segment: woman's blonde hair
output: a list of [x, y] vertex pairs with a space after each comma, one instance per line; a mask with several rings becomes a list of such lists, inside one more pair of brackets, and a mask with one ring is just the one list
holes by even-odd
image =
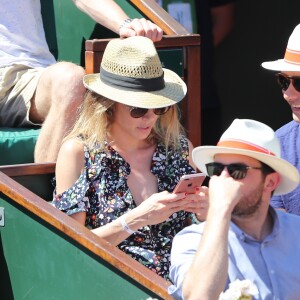
[[[107, 132], [109, 132], [109, 126], [112, 124], [114, 116], [113, 117], [114, 106], [116, 102], [88, 90], [85, 95], [84, 100], [79, 110], [79, 116], [71, 132], [65, 137], [64, 141], [73, 138], [79, 138], [83, 139], [86, 145], [91, 149], [96, 143], [101, 147], [105, 148], [104, 143], [107, 138]], [[179, 136], [185, 133], [183, 127], [179, 122], [180, 112], [177, 105], [173, 105], [167, 113], [159, 117], [151, 133], [147, 139], [152, 143], [162, 142], [166, 148], [179, 149], [180, 145]]]

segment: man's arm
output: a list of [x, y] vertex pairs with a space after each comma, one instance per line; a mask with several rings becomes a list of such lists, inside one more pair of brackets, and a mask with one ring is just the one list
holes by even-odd
[[145, 19], [135, 19], [130, 23], [125, 26], [120, 27], [124, 20], [129, 19], [129, 17], [115, 1], [111, 0], [72, 0], [77, 7], [79, 9], [88, 15], [94, 20], [98, 23], [104, 26], [123, 37], [135, 36], [138, 35], [145, 36], [155, 41], [161, 40], [163, 33], [162, 29], [155, 24]]
[[202, 239], [192, 264], [183, 283], [182, 291], [185, 299], [199, 299], [206, 300], [218, 299], [220, 294], [224, 290], [228, 274], [228, 234], [231, 218], [231, 213], [239, 198], [240, 183], [229, 177], [226, 178], [222, 175], [218, 177], [213, 176], [210, 181], [209, 192], [210, 206]]

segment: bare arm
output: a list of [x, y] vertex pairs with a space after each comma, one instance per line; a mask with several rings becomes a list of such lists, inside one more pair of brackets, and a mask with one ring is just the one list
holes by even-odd
[[[184, 193], [176, 194], [169, 193], [165, 191], [158, 193], [154, 194], [140, 204], [140, 205], [123, 215], [127, 224], [132, 230], [136, 231], [140, 228], [147, 225], [151, 225], [160, 223], [166, 220], [169, 216], [178, 211], [183, 209], [188, 201], [185, 197]], [[130, 234], [125, 231], [122, 227], [120, 217], [110, 223], [92, 230], [95, 234], [105, 239], [111, 243], [117, 245], [127, 238]]]
[[84, 159], [84, 148], [83, 143], [79, 140], [75, 139], [71, 139], [63, 143], [59, 151], [57, 160], [55, 174], [56, 172], [56, 189], [57, 195], [65, 191], [74, 185], [74, 184], [79, 177], [83, 170], [85, 162]]
[[123, 21], [129, 18], [128, 16], [116, 2], [112, 0], [73, 0], [73, 1], [77, 7], [88, 15], [94, 20], [98, 23], [104, 26], [123, 37], [126, 37], [138, 35], [145, 36], [155, 41], [161, 40], [163, 33], [162, 29], [150, 21], [143, 18], [141, 19], [135, 19], [130, 23], [120, 29], [120, 25], [121, 25]]
[[183, 283], [182, 291], [185, 299], [194, 299], [211, 300], [218, 299], [220, 294], [224, 289], [226, 282], [228, 270], [228, 234], [231, 217], [231, 213], [240, 196], [239, 193], [239, 182], [235, 181], [231, 178], [225, 178], [222, 176], [217, 177], [213, 176], [210, 181], [209, 194], [209, 198], [210, 204], [204, 234], [192, 264]]
[[234, 3], [230, 3], [225, 5], [212, 7], [211, 10], [213, 29], [214, 45], [217, 46], [223, 41], [232, 30], [234, 26], [234, 17], [235, 5]]

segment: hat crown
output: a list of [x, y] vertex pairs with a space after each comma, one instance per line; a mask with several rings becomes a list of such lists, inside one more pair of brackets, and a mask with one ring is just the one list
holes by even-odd
[[160, 77], [163, 73], [162, 65], [154, 45], [150, 39], [141, 36], [131, 37], [132, 38], [111, 40], [108, 44], [105, 50], [101, 64], [102, 68], [112, 74], [134, 78], [143, 78], [147, 79]]
[[267, 125], [257, 121], [248, 119], [235, 119], [227, 130], [223, 134], [220, 139], [220, 142], [229, 141], [239, 142], [239, 147], [247, 149], [251, 148], [254, 152], [256, 148], [258, 152], [263, 152], [268, 153], [280, 158], [280, 145], [278, 140], [273, 129], [268, 126]]
[[300, 24], [296, 26], [293, 31], [289, 38], [288, 42], [287, 47], [289, 50], [300, 51]]
[[300, 72], [300, 24], [294, 28], [294, 29], [292, 33], [289, 38], [286, 49], [283, 59], [279, 59], [275, 61], [270, 61], [262, 63], [262, 67], [263, 67], [270, 70], [286, 72], [290, 71], [291, 72]]

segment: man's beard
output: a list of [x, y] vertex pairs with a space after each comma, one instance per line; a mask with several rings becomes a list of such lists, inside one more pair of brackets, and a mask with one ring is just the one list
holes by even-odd
[[256, 212], [260, 206], [262, 202], [262, 197], [264, 185], [263, 183], [256, 188], [247, 195], [243, 196], [233, 210], [232, 215], [234, 217], [245, 217], [253, 215]]

